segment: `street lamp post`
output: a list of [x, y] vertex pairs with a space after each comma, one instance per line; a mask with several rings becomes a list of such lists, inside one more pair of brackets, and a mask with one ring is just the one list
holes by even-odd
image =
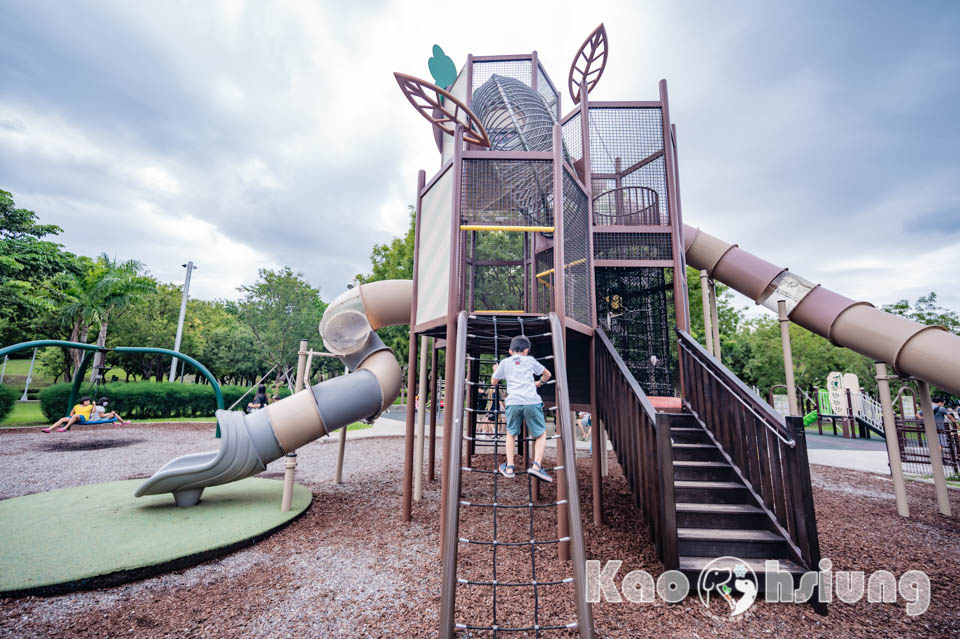
[[[189, 261], [181, 266], [186, 267], [186, 275], [180, 310], [177, 330], [175, 340], [174, 351], [179, 352], [180, 348], [185, 313], [189, 292], [192, 270], [197, 268], [192, 261]], [[174, 383], [177, 373], [177, 358], [172, 358], [171, 366], [169, 376], [169, 381]]]

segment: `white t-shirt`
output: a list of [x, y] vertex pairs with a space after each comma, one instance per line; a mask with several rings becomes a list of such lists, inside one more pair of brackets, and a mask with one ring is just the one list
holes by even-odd
[[504, 405], [529, 405], [542, 403], [533, 377], [542, 374], [545, 369], [535, 358], [529, 356], [515, 355], [501, 361], [492, 377], [495, 380], [505, 380], [507, 385], [507, 397]]

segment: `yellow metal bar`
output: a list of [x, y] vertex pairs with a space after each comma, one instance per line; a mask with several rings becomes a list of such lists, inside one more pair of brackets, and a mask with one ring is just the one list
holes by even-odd
[[522, 314], [526, 312], [522, 310], [476, 310], [471, 312], [475, 314]]
[[464, 231], [494, 231], [517, 232], [554, 232], [555, 227], [551, 226], [504, 226], [482, 225], [461, 225], [460, 229]]
[[[565, 265], [564, 268], [566, 269], [579, 264], [586, 262], [586, 258], [581, 258]], [[544, 276], [554, 273], [554, 269], [552, 268], [541, 273], [537, 273], [535, 277], [539, 279]]]

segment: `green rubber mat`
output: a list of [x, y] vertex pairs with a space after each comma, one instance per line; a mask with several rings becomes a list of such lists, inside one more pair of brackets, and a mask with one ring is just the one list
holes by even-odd
[[290, 512], [280, 512], [282, 481], [250, 478], [241, 481], [205, 489], [201, 502], [192, 508], [175, 508], [171, 494], [134, 498], [133, 492], [141, 480], [124, 481], [67, 488], [0, 501], [0, 594], [54, 593], [110, 585], [196, 564], [251, 542], [284, 525], [303, 513], [311, 503], [313, 493], [304, 486], [296, 485]]

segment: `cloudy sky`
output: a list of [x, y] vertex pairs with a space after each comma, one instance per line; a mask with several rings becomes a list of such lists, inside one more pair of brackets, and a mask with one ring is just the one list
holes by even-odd
[[17, 204], [66, 229], [60, 240], [73, 252], [141, 259], [161, 280], [180, 281], [188, 258], [198, 263], [191, 290], [199, 297], [236, 297], [236, 286], [254, 280], [258, 268], [291, 265], [332, 299], [356, 273], [368, 271], [371, 247], [404, 231], [420, 167], [432, 174], [440, 163], [429, 126], [410, 108], [390, 75], [394, 69], [429, 78], [426, 62], [436, 42], [460, 65], [467, 55], [537, 51], [556, 84], [565, 84], [566, 70], [582, 39], [602, 20], [612, 44], [608, 66], [594, 99], [656, 99], [658, 79], [668, 79], [672, 117], [677, 124], [684, 220], [851, 297], [886, 303], [936, 290], [947, 305], [960, 310], [960, 30], [960, 2], [534, 2], [216, 1], [80, 2], [10, 0], [0, 4], [0, 188], [13, 192]]

